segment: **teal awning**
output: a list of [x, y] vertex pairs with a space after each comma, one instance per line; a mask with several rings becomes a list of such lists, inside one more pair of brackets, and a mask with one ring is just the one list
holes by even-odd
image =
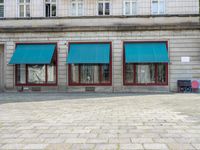
[[167, 63], [169, 62], [168, 53], [166, 42], [152, 42], [140, 43], [142, 42], [135, 43], [131, 43], [127, 42], [126, 44], [125, 42], [125, 62], [128, 63]]
[[70, 45], [69, 52], [67, 60], [68, 65], [69, 64], [109, 64], [110, 60], [110, 44], [108, 43], [93, 43], [87, 44], [89, 43], [83, 43], [79, 44], [71, 43]]
[[56, 47], [56, 44], [18, 44], [16, 47], [15, 51], [9, 63], [10, 64], [50, 64]]

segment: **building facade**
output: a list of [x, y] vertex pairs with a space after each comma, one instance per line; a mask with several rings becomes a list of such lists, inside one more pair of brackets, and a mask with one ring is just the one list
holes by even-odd
[[200, 81], [200, 43], [199, 0], [92, 0], [0, 0], [0, 89], [4, 91], [34, 91], [55, 92], [59, 91], [64, 92], [83, 92], [87, 91], [104, 92], [177, 92], [177, 80], [195, 80]]

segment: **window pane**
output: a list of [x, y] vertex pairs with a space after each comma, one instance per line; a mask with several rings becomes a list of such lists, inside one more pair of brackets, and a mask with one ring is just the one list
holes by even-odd
[[75, 16], [76, 16], [76, 3], [72, 3], [72, 15]]
[[0, 3], [4, 3], [4, 0], [0, 0]]
[[71, 79], [72, 83], [79, 83], [79, 69], [78, 65], [73, 65], [75, 64], [71, 65]]
[[153, 1], [152, 4], [152, 14], [158, 14], [158, 1]]
[[24, 17], [24, 5], [20, 5], [20, 17]]
[[103, 15], [103, 3], [99, 3], [98, 6], [98, 15]]
[[17, 83], [24, 84], [26, 83], [26, 65], [17, 65]]
[[50, 4], [46, 4], [46, 10], [45, 11], [46, 17], [50, 17]]
[[26, 3], [30, 3], [30, 0], [26, 0]]
[[56, 5], [52, 5], [52, 16], [56, 16]]
[[30, 5], [26, 5], [26, 17], [30, 17]]
[[125, 2], [125, 15], [130, 15], [130, 2]]
[[134, 73], [133, 64], [126, 64], [125, 69], [125, 82], [128, 83], [133, 83], [134, 81]]
[[80, 68], [81, 74], [80, 72], [81, 78], [81, 83], [90, 84], [95, 83], [99, 83], [99, 66], [97, 65], [83, 65], [79, 66], [82, 68]]
[[164, 64], [158, 64], [158, 83], [166, 83], [166, 65]]
[[149, 83], [155, 83], [155, 65], [153, 64], [147, 64], [143, 65], [137, 65], [136, 68], [136, 76], [137, 74], [136, 78], [136, 82], [139, 83], [144, 83], [142, 84]]
[[132, 2], [132, 15], [136, 15], [137, 13], [137, 3], [136, 2]]
[[101, 74], [102, 78], [102, 83], [106, 83], [110, 82], [110, 76], [109, 65], [102, 65], [102, 76]]
[[0, 5], [0, 17], [4, 17], [4, 6], [2, 5]]
[[105, 3], [105, 15], [110, 15], [110, 3]]
[[164, 1], [161, 0], [159, 6], [159, 12], [160, 14], [164, 14], [165, 10], [165, 5]]
[[50, 83], [56, 83], [56, 66], [53, 64], [49, 65], [47, 65], [47, 78], [48, 76], [47, 82]]
[[45, 65], [31, 65], [29, 66], [28, 67], [28, 82], [31, 83], [37, 83], [35, 84], [41, 83], [45, 83]]
[[78, 16], [82, 16], [83, 14], [83, 3], [78, 3]]
[[24, 0], [20, 0], [20, 3], [24, 3]]

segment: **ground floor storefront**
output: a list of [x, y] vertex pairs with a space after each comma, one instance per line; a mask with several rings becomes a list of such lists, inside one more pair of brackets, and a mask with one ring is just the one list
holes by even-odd
[[75, 92], [95, 91], [96, 92], [175, 92], [178, 90], [177, 85], [177, 80], [190, 80], [200, 82], [200, 34], [199, 30], [161, 31], [127, 31], [75, 32], [70, 32], [14, 33], [7, 34], [1, 33], [0, 44], [0, 70], [1, 68], [0, 88], [5, 91], [20, 91]]

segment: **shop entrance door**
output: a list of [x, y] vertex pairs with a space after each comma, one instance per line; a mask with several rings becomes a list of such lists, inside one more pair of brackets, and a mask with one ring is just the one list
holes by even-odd
[[4, 55], [3, 57], [4, 53], [4, 50], [3, 45], [0, 45], [0, 93], [3, 89], [3, 79], [4, 69], [3, 71], [4, 67]]

